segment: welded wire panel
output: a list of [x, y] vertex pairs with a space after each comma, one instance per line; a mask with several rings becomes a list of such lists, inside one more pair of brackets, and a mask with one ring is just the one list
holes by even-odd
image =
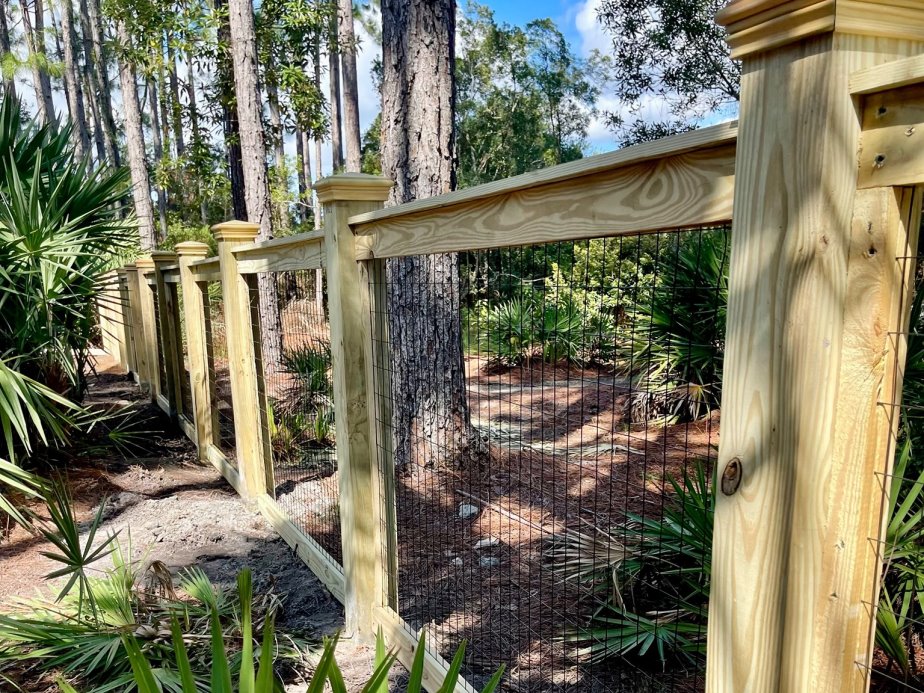
[[183, 305], [183, 294], [182, 285], [178, 284], [168, 285], [176, 292], [174, 304], [176, 311], [176, 319], [175, 323], [179, 332], [179, 352], [178, 356], [180, 367], [180, 397], [182, 413], [188, 421], [192, 422], [194, 418], [194, 408], [193, 408], [187, 337], [187, 330]]
[[162, 329], [161, 314], [159, 297], [156, 283], [147, 284], [153, 295], [155, 331], [156, 338], [155, 340], [157, 355], [157, 360], [161, 393], [166, 395], [168, 381], [167, 380], [164, 344]]
[[215, 433], [215, 444], [235, 467], [236, 459], [234, 421], [234, 413], [230, 381], [227, 339], [220, 282], [216, 281], [207, 283], [207, 291], [204, 295], [204, 301], [206, 318], [205, 333], [207, 352], [209, 383], [211, 388], [211, 398], [217, 426]]
[[314, 540], [338, 562], [342, 563], [337, 464], [336, 459], [330, 335], [323, 276], [320, 270], [300, 270], [277, 273], [275, 287], [281, 335], [281, 353], [278, 364], [271, 364], [264, 354], [264, 377], [269, 413], [269, 434], [272, 452], [276, 499], [293, 523]]
[[503, 664], [506, 691], [624, 691], [699, 690], [703, 688], [712, 501], [711, 478], [718, 445], [721, 368], [724, 345], [729, 229], [705, 229], [389, 261], [385, 273], [374, 274], [375, 387], [386, 518], [396, 516], [397, 611], [447, 658], [467, 638], [464, 675], [478, 688]]

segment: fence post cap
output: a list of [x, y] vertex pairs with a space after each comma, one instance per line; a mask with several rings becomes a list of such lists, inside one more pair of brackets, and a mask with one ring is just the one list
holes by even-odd
[[136, 263], [132, 262], [133, 263], [126, 263], [121, 269], [121, 271], [129, 272], [130, 271], [134, 271], [138, 268], [137, 267]]
[[827, 33], [854, 34], [868, 34], [867, 24], [876, 26], [873, 35], [898, 39], [919, 40], [924, 26], [924, 14], [917, 7], [897, 8], [891, 13], [884, 16], [881, 4], [868, 0], [834, 0], [830, 2], [796, 3], [777, 0], [731, 0], [715, 17], [717, 24], [725, 27], [732, 58], [737, 59]]
[[386, 201], [394, 183], [390, 179], [380, 176], [358, 173], [342, 173], [326, 177], [318, 181], [312, 186], [317, 193], [319, 202], [324, 203], [334, 201]]
[[137, 258], [135, 262], [135, 267], [139, 270], [145, 271], [146, 270], [154, 269], [155, 265], [153, 258], [150, 256], [146, 256]]
[[151, 260], [156, 264], [164, 264], [176, 262], [178, 256], [176, 252], [165, 250], [156, 250], [151, 253]]
[[220, 242], [225, 241], [253, 241], [260, 232], [260, 225], [244, 221], [234, 220], [217, 224], [211, 227], [212, 234], [215, 239]]
[[196, 241], [184, 241], [175, 246], [176, 253], [178, 257], [200, 257], [204, 258], [208, 256], [209, 251], [209, 247], [207, 243]]

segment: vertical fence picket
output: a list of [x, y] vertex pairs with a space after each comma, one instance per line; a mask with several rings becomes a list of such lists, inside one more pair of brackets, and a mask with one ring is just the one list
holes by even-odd
[[200, 461], [206, 459], [207, 450], [214, 442], [214, 417], [208, 373], [205, 332], [205, 307], [203, 299], [203, 288], [197, 283], [190, 264], [197, 260], [204, 259], [208, 254], [208, 244], [192, 241], [180, 243], [176, 246], [183, 296], [183, 309], [186, 328], [188, 354], [193, 410], [190, 415], [195, 427], [197, 448]]
[[151, 256], [155, 267], [154, 273], [158, 306], [157, 316], [159, 321], [160, 348], [164, 362], [164, 373], [167, 381], [161, 385], [162, 389], [161, 393], [168, 402], [170, 416], [175, 419], [181, 410], [180, 381], [180, 372], [177, 354], [178, 355], [179, 326], [176, 322], [176, 307], [173, 292], [169, 291], [164, 275], [164, 267], [177, 263], [177, 254], [170, 251], [154, 251]]

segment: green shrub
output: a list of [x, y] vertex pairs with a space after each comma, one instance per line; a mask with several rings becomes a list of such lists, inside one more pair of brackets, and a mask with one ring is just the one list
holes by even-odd
[[702, 417], [718, 404], [721, 392], [721, 365], [723, 360], [728, 289], [728, 231], [717, 229], [682, 237], [674, 251], [663, 258], [653, 287], [641, 295], [636, 303], [627, 310], [626, 318], [620, 326], [614, 355], [617, 368], [632, 379], [634, 393], [630, 411], [632, 421], [642, 421], [662, 417], [672, 420], [687, 420]]

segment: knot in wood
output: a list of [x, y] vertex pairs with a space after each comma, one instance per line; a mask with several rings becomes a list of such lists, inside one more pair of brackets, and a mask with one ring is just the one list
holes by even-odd
[[724, 495], [729, 496], [733, 495], [737, 490], [740, 484], [742, 476], [742, 464], [740, 458], [734, 457], [727, 464], [723, 472], [721, 480], [721, 489]]

